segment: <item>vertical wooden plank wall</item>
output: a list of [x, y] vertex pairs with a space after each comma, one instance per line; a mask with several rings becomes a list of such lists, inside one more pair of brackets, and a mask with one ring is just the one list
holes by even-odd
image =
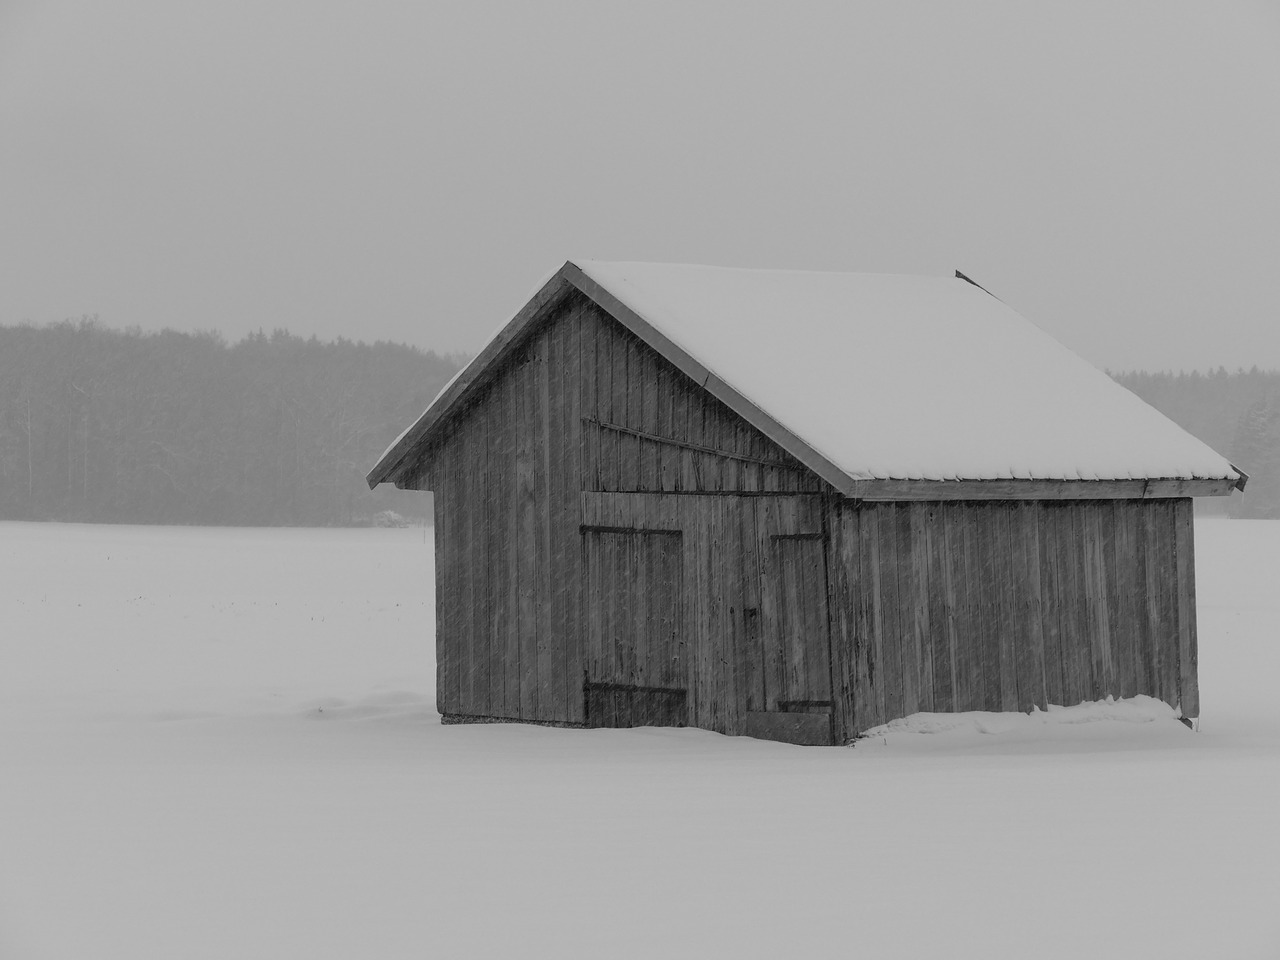
[[423, 452], [430, 469], [405, 485], [434, 490], [436, 522], [438, 708], [446, 715], [575, 723], [583, 718], [578, 592], [582, 568], [579, 522], [581, 413], [577, 381], [585, 302], [573, 297], [508, 359], [491, 381]]
[[1143, 693], [1181, 707], [1185, 716], [1198, 716], [1191, 501], [1181, 500], [888, 503], [834, 502], [829, 552], [835, 682], [847, 701], [836, 709], [837, 737], [844, 738], [915, 710], [1018, 710]]
[[592, 321], [583, 326], [582, 435], [585, 490], [640, 492], [824, 492], [827, 484], [594, 305], [584, 307]]
[[[753, 496], [598, 493], [583, 495], [583, 540], [588, 559], [585, 597], [586, 678], [589, 683], [650, 685], [686, 690], [689, 723], [727, 734], [743, 733], [748, 712], [825, 712], [832, 699], [822, 528], [822, 498], [810, 495]], [[641, 650], [640, 637], [668, 636], [679, 638], [661, 643], [660, 657], [678, 668], [660, 671], [654, 662], [647, 669], [615, 656], [616, 649]], [[668, 554], [644, 553], [644, 543], [663, 541]], [[679, 594], [654, 586], [658, 583], [677, 585]], [[670, 556], [672, 542], [680, 547], [678, 562]], [[659, 620], [671, 610], [676, 620]]]
[[[629, 616], [625, 610], [598, 611], [584, 603], [586, 549], [579, 526], [582, 490], [715, 494], [824, 491], [826, 484], [583, 297], [575, 294], [558, 305], [424, 451], [424, 465], [405, 486], [434, 490], [436, 517], [438, 707], [443, 714], [581, 724], [584, 720], [583, 682], [591, 617]], [[750, 685], [724, 647], [749, 630], [759, 631], [761, 561], [755, 514], [715, 499], [698, 506], [701, 518], [691, 533], [700, 563], [684, 573], [709, 600], [698, 607], [710, 694], [691, 702], [692, 722], [727, 731], [745, 707]]]

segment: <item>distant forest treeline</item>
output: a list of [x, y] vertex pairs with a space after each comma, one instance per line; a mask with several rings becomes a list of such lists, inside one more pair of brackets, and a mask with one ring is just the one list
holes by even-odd
[[418, 415], [459, 367], [460, 359], [393, 343], [322, 342], [281, 332], [254, 334], [230, 346], [216, 333], [116, 331], [87, 319], [44, 326], [0, 327], [0, 519], [264, 525], [319, 525], [365, 523], [386, 508], [407, 515], [424, 512], [429, 498], [384, 487], [371, 493], [362, 478], [388, 443]]
[[[363, 478], [383, 448], [422, 411], [462, 361], [401, 344], [304, 339], [279, 330], [229, 344], [215, 333], [116, 331], [84, 319], [45, 326], [0, 327], [0, 519], [44, 519], [122, 522], [331, 525], [368, 523], [384, 509], [420, 516], [429, 499], [384, 487], [370, 493]], [[1229, 498], [1236, 516], [1280, 517], [1280, 372], [1218, 370], [1211, 373], [1121, 373], [1113, 377], [1252, 475], [1245, 495]], [[1226, 499], [1202, 505], [1210, 511], [1228, 507]]]

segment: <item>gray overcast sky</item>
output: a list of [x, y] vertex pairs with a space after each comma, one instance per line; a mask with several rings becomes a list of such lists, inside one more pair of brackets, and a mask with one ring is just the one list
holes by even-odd
[[94, 315], [111, 326], [221, 330], [233, 340], [258, 327], [474, 351], [565, 258], [668, 260], [746, 266], [940, 273], [958, 267], [1090, 360], [1113, 369], [1280, 367], [1280, 16], [1272, 3], [667, 3], [362, 3], [0, 0], [0, 324]]

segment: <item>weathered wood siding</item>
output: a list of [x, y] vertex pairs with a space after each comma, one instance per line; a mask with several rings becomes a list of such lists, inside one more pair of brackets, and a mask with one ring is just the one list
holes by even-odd
[[604, 491], [691, 492], [816, 492], [827, 488], [824, 482], [756, 429], [593, 305], [592, 309], [597, 322], [584, 328], [583, 352], [582, 417], [583, 489]]
[[[582, 494], [582, 534], [588, 561], [585, 630], [587, 679], [591, 682], [686, 690], [690, 724], [729, 734], [743, 733], [748, 716], [759, 713], [830, 712], [831, 696], [823, 540], [823, 498], [813, 495], [668, 495], [591, 492]], [[680, 578], [677, 602], [670, 582], [676, 570]], [[656, 582], [665, 602], [658, 604], [650, 595]], [[671, 552], [679, 546], [678, 564]]]
[[437, 707], [445, 715], [581, 723], [583, 703], [579, 610], [581, 561], [578, 529], [581, 419], [578, 384], [582, 364], [581, 331], [590, 321], [580, 298], [568, 301], [504, 362], [491, 381], [427, 444], [404, 486], [435, 491]]
[[[444, 715], [585, 723], [584, 680], [664, 686], [616, 676], [662, 673], [650, 662], [625, 671], [604, 656], [605, 637], [616, 637], [616, 617], [637, 617], [645, 602], [619, 593], [628, 563], [650, 580], [674, 575], [654, 560], [655, 540], [624, 562], [622, 540], [584, 539], [581, 512], [583, 491], [761, 496], [824, 489], [826, 484], [583, 297], [577, 294], [562, 301], [423, 450], [402, 485], [434, 491], [437, 594], [437, 704]], [[754, 531], [741, 531], [739, 515], [712, 502], [703, 508], [707, 517], [732, 516], [737, 532], [725, 532], [708, 519], [691, 527], [680, 557], [696, 549], [696, 561], [683, 560], [682, 583], [700, 600], [681, 615], [689, 635], [734, 637], [726, 624], [743, 620], [742, 607], [712, 556], [726, 538], [756, 542]], [[690, 679], [690, 723], [728, 731], [737, 707], [720, 705], [719, 693], [734, 687], [732, 657], [719, 667], [715, 647], [702, 643], [703, 666]], [[638, 657], [658, 642], [650, 627], [637, 627], [627, 656]]]
[[829, 552], [836, 732], [840, 738], [917, 711], [1019, 710], [1145, 693], [1181, 707], [1185, 716], [1198, 716], [1191, 503], [1190, 499], [1055, 502], [835, 503]]

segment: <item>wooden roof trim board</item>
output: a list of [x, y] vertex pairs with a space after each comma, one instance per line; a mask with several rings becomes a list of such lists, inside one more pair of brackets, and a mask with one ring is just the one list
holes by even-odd
[[1157, 479], [1109, 480], [994, 479], [990, 480], [891, 480], [878, 479], [855, 481], [851, 498], [869, 501], [999, 500], [1155, 499], [1229, 495], [1233, 489], [1242, 488], [1240, 479], [1200, 479], [1161, 478]]
[[[1248, 476], [1236, 467], [1236, 479], [1055, 480], [1051, 479], [949, 480], [855, 479], [715, 374], [574, 264], [568, 260], [439, 395], [418, 420], [386, 452], [366, 477], [371, 488], [381, 482], [398, 480], [409, 461], [410, 454], [467, 395], [487, 381], [498, 364], [551, 309], [573, 290], [579, 291], [699, 385], [848, 498], [870, 500], [1049, 499], [1137, 499], [1159, 497], [1222, 496], [1244, 487]], [[978, 285], [958, 271], [956, 277]]]

